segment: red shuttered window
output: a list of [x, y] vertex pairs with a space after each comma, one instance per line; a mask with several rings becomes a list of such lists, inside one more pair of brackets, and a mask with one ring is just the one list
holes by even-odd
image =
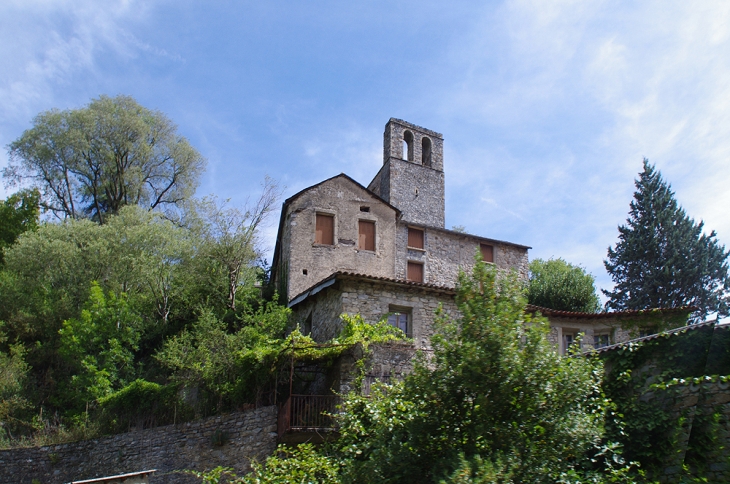
[[408, 230], [408, 240], [407, 245], [411, 248], [424, 249], [424, 231], [422, 230], [409, 227]]
[[493, 263], [494, 261], [494, 249], [492, 245], [484, 244], [480, 244], [480, 248], [482, 257], [484, 262], [488, 262]]
[[409, 261], [407, 264], [407, 280], [415, 282], [423, 282], [424, 278], [423, 264], [417, 262], [413, 262]]
[[375, 251], [375, 222], [371, 221], [361, 220], [359, 222], [359, 238], [358, 247], [362, 250]]
[[334, 216], [325, 214], [318, 214], [316, 216], [315, 241], [316, 244], [330, 245], [334, 245]]

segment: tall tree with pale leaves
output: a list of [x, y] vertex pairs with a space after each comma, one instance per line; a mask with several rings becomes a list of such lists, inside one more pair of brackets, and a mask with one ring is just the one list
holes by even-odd
[[8, 185], [29, 185], [40, 192], [40, 207], [61, 219], [89, 218], [102, 224], [126, 205], [139, 205], [146, 208], [174, 212], [194, 194], [199, 178], [205, 167], [205, 159], [178, 133], [175, 124], [162, 113], [142, 107], [132, 97], [119, 95], [115, 97], [101, 96], [82, 108], [62, 111], [52, 110], [39, 114], [33, 121], [34, 126], [9, 145], [10, 164], [1, 171]]
[[705, 234], [703, 221], [697, 223], [688, 216], [675, 199], [671, 186], [664, 181], [660, 172], [644, 158], [643, 165], [644, 169], [635, 182], [636, 189], [626, 224], [619, 226], [619, 240], [615, 248], [609, 247], [608, 256], [604, 263], [615, 284], [613, 290], [603, 292], [609, 299], [606, 305], [608, 309], [623, 310], [693, 306], [698, 308], [695, 319], [703, 319], [713, 312], [726, 317], [729, 313], [730, 291], [730, 276], [728, 272], [728, 257], [730, 253], [717, 241], [715, 231]]

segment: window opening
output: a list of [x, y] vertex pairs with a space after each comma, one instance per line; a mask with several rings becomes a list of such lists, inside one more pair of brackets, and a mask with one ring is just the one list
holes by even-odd
[[334, 216], [325, 214], [318, 214], [316, 216], [315, 243], [326, 245], [334, 245]]
[[596, 348], [600, 348], [604, 347], [609, 346], [610, 342], [610, 339], [609, 334], [595, 334], [594, 337], [594, 347]]
[[480, 244], [480, 249], [483, 260], [485, 262], [493, 263], [494, 261], [494, 249], [492, 245], [484, 244]]
[[371, 221], [363, 220], [359, 220], [359, 241], [358, 245], [361, 250], [375, 251], [375, 222]]
[[363, 212], [370, 212], [370, 207], [366, 206], [360, 206], [360, 211]]
[[424, 231], [419, 229], [408, 227], [408, 237], [407, 246], [411, 248], [424, 249]]
[[568, 353], [569, 349], [572, 345], [577, 343], [576, 334], [577, 333], [573, 332], [568, 333], [564, 332], [563, 335], [563, 353], [566, 354]]
[[424, 278], [423, 263], [408, 261], [407, 266], [407, 280], [415, 282], [423, 282]]
[[410, 328], [411, 310], [403, 308], [391, 308], [391, 312], [388, 316], [388, 323], [393, 326], [401, 330], [408, 336], [410, 336]]
[[308, 274], [308, 270], [307, 269], [303, 269], [302, 272], [303, 275], [307, 275]]
[[413, 135], [410, 131], [406, 130], [403, 136], [403, 159], [409, 161], [413, 161], [413, 143], [414, 139]]
[[432, 157], [431, 140], [427, 137], [422, 137], [422, 163], [424, 166], [431, 167], [432, 165]]

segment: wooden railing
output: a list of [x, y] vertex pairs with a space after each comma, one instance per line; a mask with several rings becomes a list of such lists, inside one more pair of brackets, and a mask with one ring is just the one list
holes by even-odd
[[280, 437], [289, 432], [324, 431], [331, 431], [336, 429], [336, 423], [333, 416], [337, 411], [337, 406], [340, 402], [340, 397], [336, 395], [291, 395], [279, 409], [278, 424], [278, 433]]

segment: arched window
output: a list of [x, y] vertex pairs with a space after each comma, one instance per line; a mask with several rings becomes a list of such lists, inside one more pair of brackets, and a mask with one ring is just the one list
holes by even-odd
[[410, 131], [406, 130], [403, 135], [403, 159], [410, 161], [413, 161], [413, 152], [414, 154], [413, 145], [414, 139], [413, 135]]
[[432, 157], [431, 140], [427, 137], [424, 136], [422, 139], [422, 164], [425, 166], [431, 167], [432, 163]]

